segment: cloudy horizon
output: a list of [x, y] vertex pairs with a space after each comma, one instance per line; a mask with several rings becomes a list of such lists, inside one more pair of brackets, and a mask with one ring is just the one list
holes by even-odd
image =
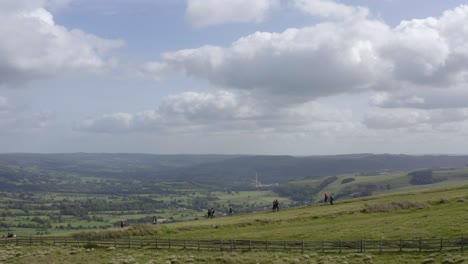
[[0, 149], [0, 153], [21, 152], [45, 153], [100, 152], [176, 154], [182, 153], [324, 155], [356, 153], [432, 154], [468, 154], [468, 72], [468, 2], [459, 0], [372, 1], [368, 0], [174, 0], [102, 1], [80, 0], [19, 0], [0, 2]]

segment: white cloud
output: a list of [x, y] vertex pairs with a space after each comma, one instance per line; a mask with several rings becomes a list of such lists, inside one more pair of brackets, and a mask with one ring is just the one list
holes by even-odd
[[116, 113], [112, 114], [107, 114], [103, 115], [98, 118], [94, 119], [85, 119], [81, 124], [81, 128], [95, 132], [111, 132], [115, 133], [124, 132], [130, 129], [134, 118], [131, 114], [125, 113]]
[[312, 15], [326, 18], [330, 18], [347, 19], [357, 17], [361, 18], [366, 17], [369, 13], [369, 9], [362, 7], [355, 7], [342, 4], [332, 0], [294, 0], [293, 3], [295, 7], [304, 12]]
[[412, 88], [408, 87], [407, 89], [401, 91], [390, 93], [385, 92], [376, 94], [371, 98], [370, 103], [373, 106], [384, 108], [405, 108], [428, 109], [443, 109], [464, 108], [468, 107], [468, 90], [464, 87], [433, 88], [427, 87], [420, 87]]
[[258, 32], [240, 39], [227, 48], [212, 46], [206, 46], [196, 49], [190, 49], [162, 54], [163, 62], [167, 68], [182, 72], [189, 76], [209, 80], [212, 84], [244, 90], [252, 90], [264, 93], [295, 97], [299, 100], [307, 101], [312, 98], [348, 92], [358, 92], [368, 90], [380, 80], [382, 73], [389, 69], [389, 65], [382, 61], [377, 52], [378, 48], [385, 39], [378, 37], [390, 29], [379, 22], [369, 22], [363, 21], [346, 30], [342, 29], [346, 24], [321, 24], [311, 27], [299, 29], [289, 29], [281, 33]]
[[364, 124], [369, 128], [374, 129], [396, 129], [401, 128], [417, 130], [431, 130], [435, 129], [439, 126], [449, 124], [455, 124], [464, 122], [468, 120], [468, 108], [458, 109], [444, 109], [432, 110], [410, 109], [401, 109], [375, 109], [367, 114], [364, 120]]
[[33, 112], [20, 109], [13, 104], [9, 102], [8, 98], [0, 96], [0, 130], [3, 132], [28, 132], [32, 130], [41, 129], [45, 128], [51, 122], [55, 119], [55, 113], [50, 111], [37, 111]]
[[279, 5], [279, 0], [254, 0], [256, 1], [248, 0], [187, 0], [186, 17], [191, 24], [196, 27], [203, 27], [226, 23], [243, 22], [260, 22], [264, 20], [268, 12]]
[[117, 113], [88, 118], [77, 125], [76, 130], [111, 134], [139, 132], [152, 134], [157, 133], [201, 133], [205, 134], [228, 133], [283, 134], [325, 134], [348, 133], [353, 130], [357, 130], [360, 125], [353, 119], [351, 112], [331, 108], [318, 103], [312, 102], [281, 108], [259, 101], [255, 101], [246, 93], [236, 94], [226, 91], [217, 91], [215, 92], [187, 92], [172, 96], [166, 97], [156, 109], [135, 113]]
[[31, 80], [48, 77], [58, 74], [77, 71], [96, 72], [105, 70], [113, 61], [108, 51], [122, 46], [123, 42], [119, 40], [106, 40], [77, 29], [70, 30], [55, 23], [53, 16], [45, 7], [57, 7], [68, 2], [60, 0], [52, 1], [21, 1], [0, 1], [0, 27], [0, 33], [2, 37], [0, 41], [0, 85], [20, 83]]
[[[299, 28], [291, 28], [279, 33], [271, 32], [259, 32], [240, 38], [227, 47], [213, 46], [208, 45], [196, 48], [163, 53], [162, 58], [153, 69], [149, 69], [146, 73], [160, 77], [169, 71], [181, 72], [190, 77], [207, 80], [215, 85], [241, 90], [247, 90], [262, 96], [280, 97], [293, 103], [304, 102], [321, 97], [347, 93], [357, 93], [371, 91], [385, 92], [393, 96], [411, 90], [411, 97], [397, 103], [402, 105], [419, 107], [430, 102], [426, 90], [451, 92], [468, 85], [468, 30], [468, 6], [461, 6], [445, 12], [439, 17], [406, 21], [393, 28], [381, 21], [367, 16], [367, 9], [349, 6], [330, 1], [306, 1], [296, 0], [295, 5], [310, 13], [317, 13], [324, 17], [343, 18], [337, 20], [325, 21], [309, 27]], [[448, 96], [454, 97], [457, 93]]]

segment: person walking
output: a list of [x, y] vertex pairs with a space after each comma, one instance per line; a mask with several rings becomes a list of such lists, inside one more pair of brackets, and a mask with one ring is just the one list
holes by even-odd
[[327, 203], [328, 201], [328, 196], [325, 192], [324, 197], [324, 203]]
[[334, 198], [333, 194], [334, 193], [330, 194], [329, 201], [330, 201], [330, 205], [333, 205]]

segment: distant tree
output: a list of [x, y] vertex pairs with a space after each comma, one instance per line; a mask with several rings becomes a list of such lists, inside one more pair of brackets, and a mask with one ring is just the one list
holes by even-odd
[[432, 170], [422, 170], [418, 171], [414, 171], [409, 173], [408, 175], [411, 176], [410, 183], [413, 185], [421, 185], [430, 184], [434, 183], [433, 173]]
[[355, 178], [346, 178], [342, 180], [341, 183], [342, 184], [344, 184], [355, 181]]

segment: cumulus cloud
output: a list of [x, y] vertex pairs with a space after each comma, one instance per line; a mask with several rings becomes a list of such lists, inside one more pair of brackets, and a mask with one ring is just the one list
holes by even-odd
[[389, 65], [381, 62], [376, 46], [382, 45], [383, 39], [378, 36], [388, 30], [387, 26], [378, 22], [370, 23], [364, 22], [344, 31], [342, 24], [321, 24], [311, 27], [299, 29], [289, 29], [281, 33], [258, 32], [240, 39], [227, 48], [208, 46], [162, 54], [163, 62], [167, 68], [185, 73], [186, 75], [209, 80], [212, 84], [244, 90], [257, 91], [261, 93], [295, 97], [299, 100], [307, 101], [313, 98], [347, 92], [358, 92], [367, 90], [374, 86], [381, 78], [382, 73], [389, 69]]
[[295, 7], [304, 12], [312, 15], [326, 18], [347, 19], [357, 17], [361, 18], [365, 17], [369, 14], [369, 10], [364, 7], [355, 7], [346, 5], [336, 2], [332, 0], [294, 0], [293, 3]]
[[187, 0], [186, 17], [191, 24], [196, 27], [203, 27], [226, 23], [243, 22], [260, 22], [264, 20], [268, 12], [280, 4], [278, 0], [257, 0], [253, 1], [249, 0]]
[[390, 98], [405, 91], [412, 91], [410, 98], [396, 103], [408, 106], [426, 105], [430, 100], [424, 91], [428, 90], [435, 91], [442, 90], [448, 93], [468, 84], [468, 27], [468, 6], [464, 5], [445, 12], [438, 17], [404, 21], [392, 28], [383, 21], [370, 17], [366, 8], [349, 6], [329, 0], [297, 0], [293, 4], [305, 12], [323, 17], [325, 20], [308, 27], [288, 29], [282, 32], [257, 32], [239, 39], [226, 47], [206, 45], [202, 47], [163, 53], [155, 68], [148, 68], [147, 74], [160, 77], [169, 71], [180, 72], [190, 77], [206, 80], [215, 85], [266, 95], [292, 99], [292, 103], [304, 102], [321, 97], [349, 93], [358, 93], [370, 91], [378, 91], [390, 94]]
[[123, 45], [123, 41], [103, 39], [91, 34], [86, 33], [78, 29], [70, 30], [55, 23], [52, 13], [46, 7], [56, 8], [69, 2], [62, 0], [36, 0], [30, 1], [21, 0], [17, 1], [0, 1], [0, 33], [2, 37], [0, 41], [0, 85], [20, 83], [31, 80], [48, 77], [57, 74], [74, 71], [100, 72], [107, 68], [112, 62], [110, 51]]
[[133, 113], [117, 113], [88, 118], [77, 124], [76, 129], [83, 131], [103, 133], [129, 133], [133, 132], [152, 133], [202, 133], [206, 134], [217, 133], [243, 133], [270, 134], [319, 133], [326, 134], [342, 132], [356, 129], [360, 126], [353, 120], [351, 112], [328, 107], [315, 102], [309, 102], [283, 108], [275, 107], [252, 99], [247, 93], [234, 93], [227, 91], [217, 91], [215, 92], [188, 92], [166, 97], [156, 109]]

